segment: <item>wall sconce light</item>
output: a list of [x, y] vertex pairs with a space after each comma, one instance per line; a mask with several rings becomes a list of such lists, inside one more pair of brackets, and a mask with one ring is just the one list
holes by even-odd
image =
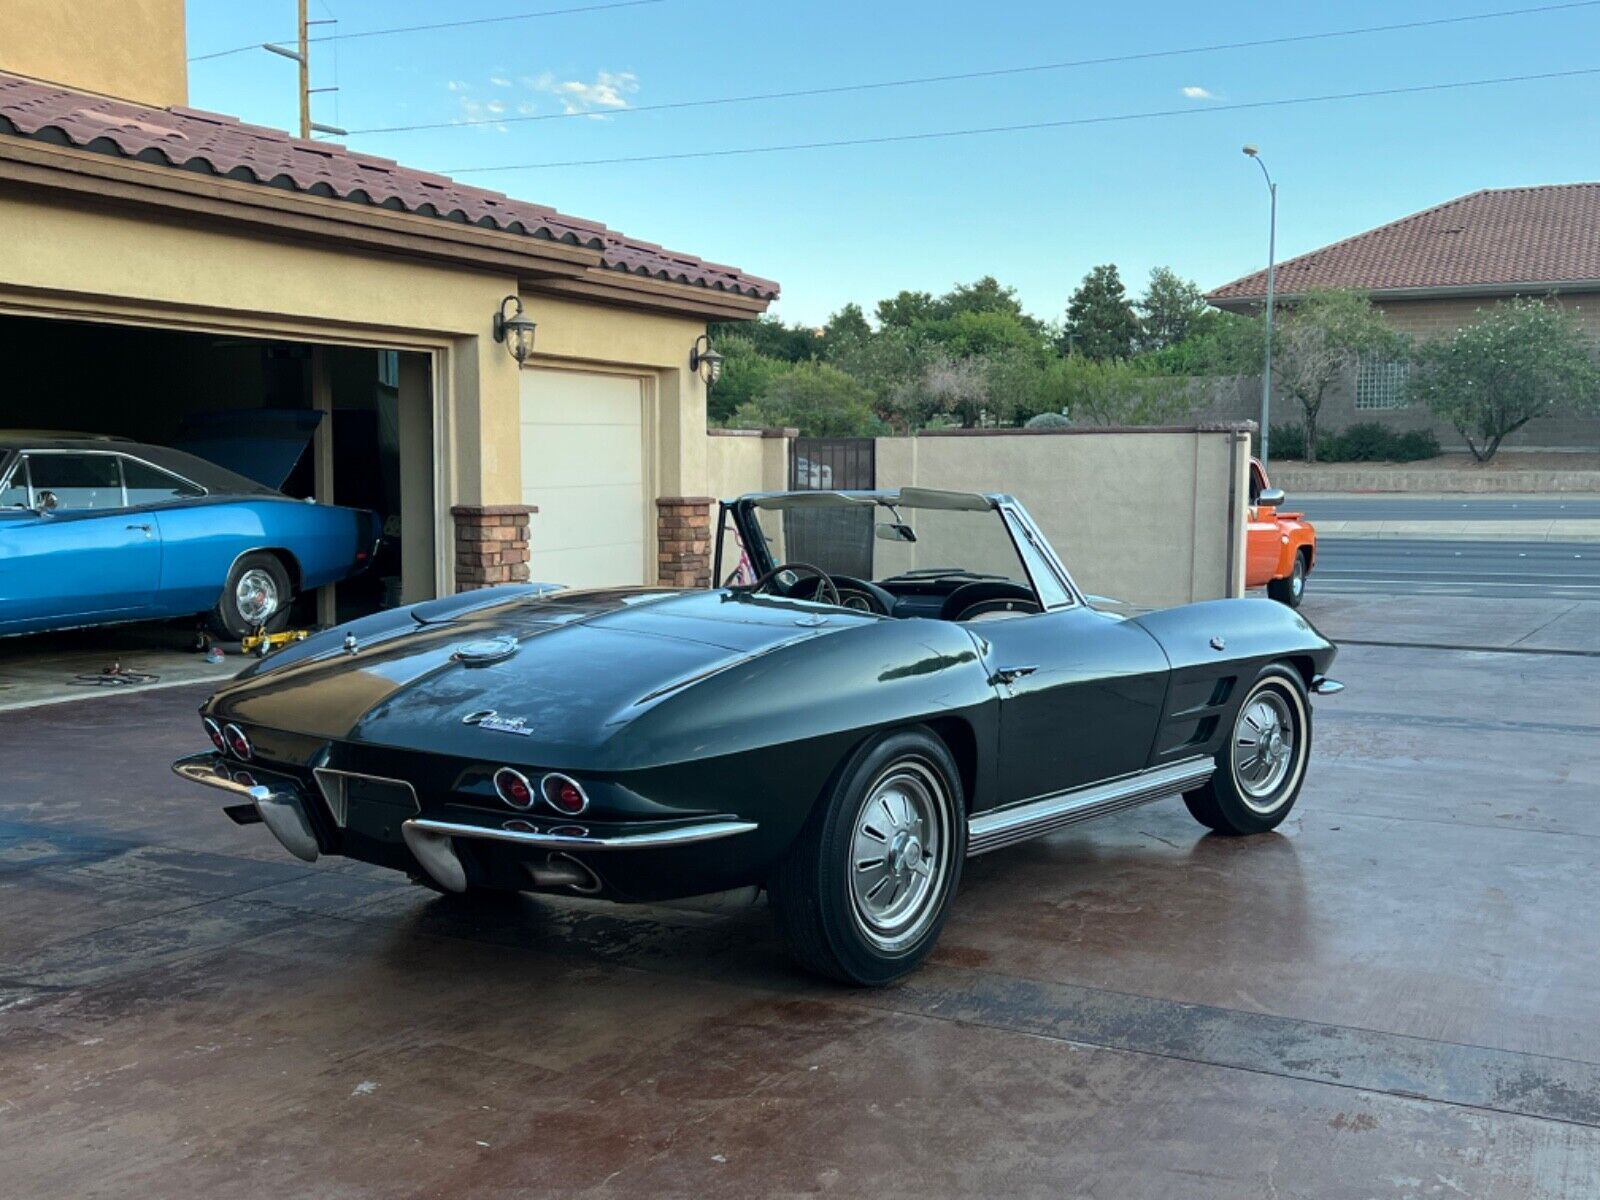
[[721, 375], [724, 361], [724, 357], [711, 348], [708, 335], [701, 335], [692, 347], [689, 363], [691, 370], [698, 373], [708, 387], [715, 386]]
[[[519, 366], [525, 362], [531, 353], [535, 338], [536, 322], [524, 314], [523, 306], [518, 295], [508, 295], [502, 302], [493, 319], [493, 335], [495, 340], [506, 345], [509, 352]], [[508, 317], [506, 310], [508, 305], [514, 306], [514, 310]]]

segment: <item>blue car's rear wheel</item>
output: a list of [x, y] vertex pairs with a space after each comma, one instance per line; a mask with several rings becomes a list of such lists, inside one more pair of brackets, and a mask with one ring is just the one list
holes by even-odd
[[919, 728], [880, 735], [859, 749], [841, 769], [768, 887], [781, 934], [798, 960], [817, 972], [852, 983], [871, 986], [886, 984], [912, 971], [933, 948], [954, 895], [966, 849], [966, 817], [959, 772], [946, 746], [929, 731]]
[[263, 627], [271, 632], [282, 628], [287, 622], [293, 594], [289, 575], [281, 560], [273, 554], [263, 552], [244, 555], [234, 564], [211, 616], [211, 625], [222, 636], [239, 639]]

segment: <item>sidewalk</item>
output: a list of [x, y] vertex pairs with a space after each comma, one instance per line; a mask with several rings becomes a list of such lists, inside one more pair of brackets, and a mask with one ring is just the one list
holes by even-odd
[[1545, 496], [1576, 493], [1600, 493], [1600, 454], [1568, 453], [1505, 452], [1484, 466], [1473, 463], [1468, 456], [1453, 453], [1419, 463], [1305, 463], [1289, 460], [1273, 461], [1268, 468], [1273, 484], [1290, 493], [1395, 493], [1506, 494], [1523, 493]]
[[1402, 538], [1457, 541], [1501, 540], [1531, 542], [1581, 542], [1600, 541], [1600, 518], [1541, 520], [1489, 520], [1473, 521], [1451, 520], [1312, 520], [1319, 537], [1356, 538]]

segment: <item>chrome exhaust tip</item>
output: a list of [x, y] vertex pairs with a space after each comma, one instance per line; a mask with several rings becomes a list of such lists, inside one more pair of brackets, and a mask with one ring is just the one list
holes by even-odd
[[580, 894], [591, 895], [599, 893], [602, 889], [601, 881], [591, 869], [577, 859], [563, 853], [552, 853], [541, 863], [525, 863], [525, 869], [535, 886], [543, 888], [564, 887]]

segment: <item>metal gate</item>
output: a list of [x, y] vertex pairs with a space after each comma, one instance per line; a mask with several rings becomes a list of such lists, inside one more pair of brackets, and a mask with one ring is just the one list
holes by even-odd
[[[830, 572], [870, 579], [873, 575], [874, 508], [863, 507], [790, 509], [783, 515], [788, 559], [817, 565]], [[870, 438], [797, 438], [790, 444], [790, 490], [869, 490], [875, 488], [875, 440]]]
[[790, 461], [790, 490], [869, 490], [875, 488], [876, 440], [871, 438], [796, 438], [791, 442]]

